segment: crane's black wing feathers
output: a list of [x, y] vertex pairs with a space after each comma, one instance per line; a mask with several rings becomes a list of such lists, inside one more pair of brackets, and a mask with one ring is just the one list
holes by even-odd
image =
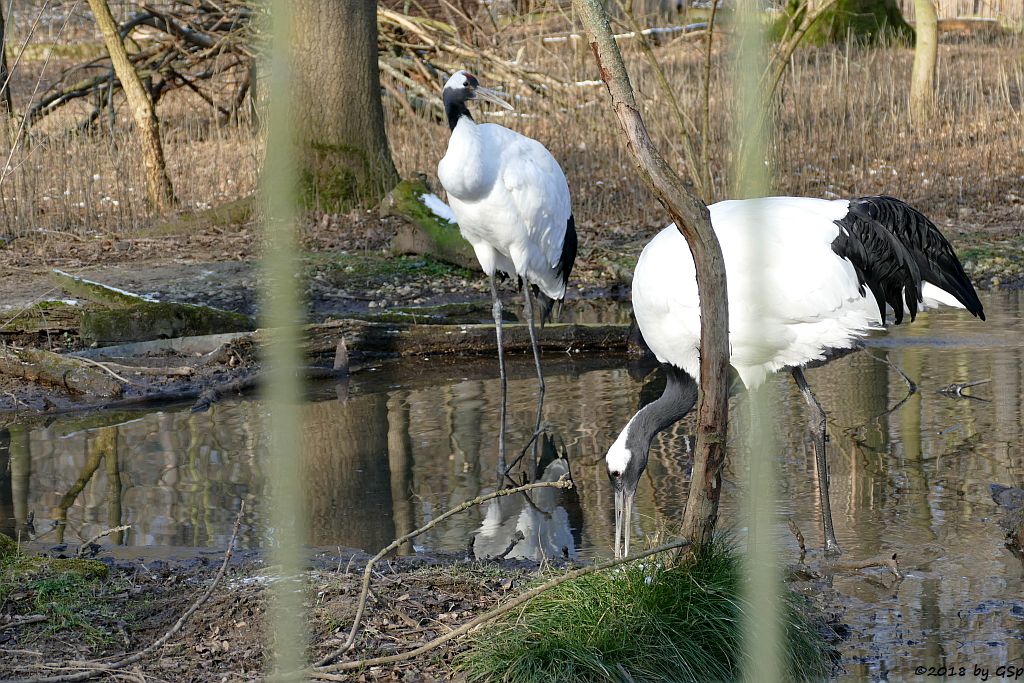
[[[568, 219], [559, 262], [555, 269], [556, 274], [561, 278], [563, 284], [567, 285], [576, 258], [578, 246], [578, 240], [575, 226], [574, 217], [571, 213]], [[552, 316], [552, 312], [557, 303], [558, 310], [554, 311], [554, 317], [557, 318], [561, 311], [562, 299], [556, 300], [545, 295], [534, 286], [534, 291], [540, 302], [542, 327]]]
[[882, 323], [886, 323], [886, 303], [893, 308], [896, 325], [902, 322], [905, 304], [912, 321], [916, 316], [923, 282], [927, 282], [953, 295], [973, 315], [985, 319], [982, 304], [949, 243], [934, 224], [919, 211], [898, 199], [885, 195], [862, 197], [850, 201], [848, 215], [834, 222], [840, 227], [840, 233], [832, 243], [833, 252], [854, 264], [862, 294], [865, 286], [871, 291], [879, 308]]

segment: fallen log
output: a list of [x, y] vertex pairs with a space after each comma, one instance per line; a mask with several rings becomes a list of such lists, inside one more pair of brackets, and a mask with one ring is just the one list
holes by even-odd
[[86, 349], [73, 353], [78, 357], [99, 360], [117, 359], [122, 360], [136, 356], [165, 355], [176, 354], [180, 356], [201, 356], [215, 352], [226, 344], [240, 338], [249, 336], [245, 333], [227, 333], [222, 334], [191, 336], [129, 343], [122, 345]]
[[251, 319], [242, 314], [206, 306], [172, 302], [154, 301], [129, 292], [71, 275], [59, 270], [52, 270], [51, 277], [61, 288], [74, 296], [101, 305], [84, 309], [81, 314], [79, 336], [84, 343], [102, 345], [233, 332], [251, 331], [255, 327]]
[[86, 311], [78, 334], [84, 343], [102, 345], [233, 332], [248, 331], [254, 329], [254, 324], [248, 317], [241, 314], [203, 306], [166, 302], [145, 302], [126, 308]]
[[[145, 384], [132, 389], [141, 393], [110, 401], [98, 401], [49, 408], [46, 415], [96, 410], [120, 410], [200, 398], [195, 409], [202, 410], [226, 394], [245, 391], [258, 385], [263, 375], [253, 362], [270, 341], [267, 329], [244, 334], [205, 336], [134, 344], [81, 351], [74, 357], [38, 351], [17, 351], [44, 354], [50, 362], [71, 364], [44, 375], [31, 373], [24, 362], [8, 347], [7, 365], [0, 356], [0, 371], [35, 381], [44, 381], [81, 393], [90, 393], [101, 399], [121, 396], [123, 386], [105, 371], [182, 375], [171, 387], [161, 389]], [[455, 357], [495, 355], [496, 339], [492, 324], [427, 325], [372, 322], [347, 319], [306, 326], [303, 331], [302, 349], [314, 363], [335, 359], [339, 342], [343, 341], [349, 354], [357, 358], [348, 371], [354, 373], [381, 358], [448, 356], [449, 363], [431, 362], [431, 368], [449, 367], [462, 377], [471, 365], [484, 378], [495, 368], [481, 363], [471, 364]], [[544, 361], [546, 369], [557, 368], [564, 363], [575, 363], [576, 352], [622, 351], [626, 348], [628, 326], [619, 324], [549, 324], [539, 335], [540, 348], [556, 356]], [[199, 369], [213, 363], [225, 362], [235, 355], [241, 364], [230, 381], [212, 385]], [[504, 325], [506, 351], [528, 353], [530, 346], [528, 327], [521, 323]], [[306, 380], [333, 378], [346, 375], [341, 368], [304, 367], [302, 371]], [[168, 354], [146, 359], [165, 367], [135, 368], [135, 358], [154, 353]], [[533, 372], [532, 360], [521, 367], [525, 377]], [[517, 376], [515, 355], [510, 358], [510, 376]], [[185, 380], [185, 368], [197, 369]], [[609, 356], [609, 362], [622, 362]], [[416, 384], [417, 378], [405, 380]]]
[[[340, 340], [344, 339], [349, 352], [371, 357], [383, 357], [443, 354], [491, 354], [497, 351], [496, 337], [493, 324], [430, 325], [383, 323], [344, 319], [306, 326], [303, 344], [305, 352], [312, 355], [334, 353]], [[538, 334], [541, 350], [568, 353], [584, 351], [605, 351], [626, 349], [629, 326], [617, 324], [549, 324]], [[526, 351], [531, 348], [527, 324], [503, 324], [505, 350], [513, 352]], [[258, 330], [252, 335], [256, 347], [264, 347], [270, 339], [267, 330]]]
[[64, 301], [41, 301], [23, 308], [0, 311], [0, 335], [54, 333], [77, 330], [80, 326], [83, 312], [83, 307]]
[[390, 252], [397, 255], [404, 254], [429, 255], [439, 260], [468, 269], [476, 269], [478, 264], [473, 248], [462, 236], [452, 216], [447, 216], [448, 207], [429, 191], [423, 180], [402, 180], [389, 194], [382, 206], [382, 215], [399, 215], [408, 222], [400, 228], [390, 244]]
[[6, 346], [0, 348], [0, 373], [32, 381], [64, 388], [73, 393], [89, 395], [106, 398], [114, 398], [122, 395], [124, 388], [121, 382], [89, 362], [39, 349], [21, 348]]

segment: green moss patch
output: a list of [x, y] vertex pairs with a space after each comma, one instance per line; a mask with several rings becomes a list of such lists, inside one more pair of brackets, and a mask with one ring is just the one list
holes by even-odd
[[386, 283], [394, 284], [405, 279], [418, 278], [439, 278], [451, 276], [466, 278], [472, 277], [472, 272], [427, 256], [386, 256], [374, 253], [341, 253], [312, 253], [306, 256], [307, 269], [317, 271], [330, 281], [347, 289], [375, 289]]
[[204, 306], [167, 302], [151, 302], [145, 301], [126, 308], [89, 310], [83, 314], [80, 331], [81, 339], [87, 343], [95, 342], [105, 344], [130, 342], [224, 333], [249, 331], [255, 328], [253, 321], [245, 315]]
[[[633, 563], [617, 571], [594, 573], [546, 592], [479, 635], [455, 663], [473, 681], [539, 682], [556, 680], [565, 683], [607, 681], [728, 681], [739, 677], [742, 651], [741, 634], [743, 616], [748, 607], [741, 596], [742, 584], [741, 557], [731, 548], [719, 545], [700, 556], [665, 568], [649, 561]], [[831, 670], [831, 650], [814, 625], [808, 609], [795, 595], [788, 594], [780, 621], [786, 635], [785, 669], [788, 680], [814, 680], [826, 677]]]
[[[21, 552], [14, 541], [0, 533], [0, 602], [17, 615], [45, 615], [46, 621], [26, 628], [50, 634], [65, 630], [73, 630], [83, 634], [91, 642], [103, 642], [110, 638], [109, 630], [93, 624], [118, 618], [115, 608], [104, 596], [112, 588], [108, 585], [109, 568], [97, 560], [70, 558], [54, 558], [27, 555]], [[117, 586], [115, 592], [121, 592], [124, 586]]]
[[384, 160], [372, 160], [365, 149], [354, 146], [307, 141], [304, 146], [303, 162], [300, 174], [300, 190], [303, 201], [307, 208], [318, 208], [329, 213], [343, 213], [353, 208], [375, 204], [398, 179], [390, 176], [393, 171]]
[[[803, 39], [805, 43], [819, 46], [834, 43], [840, 43], [850, 39], [869, 44], [896, 42], [913, 45], [914, 31], [903, 17], [895, 0], [838, 0], [833, 6], [824, 12], [808, 30]], [[786, 33], [787, 27], [794, 18], [799, 22], [807, 12], [806, 0], [789, 0], [783, 13], [770, 28], [769, 33], [772, 40], [780, 40]]]

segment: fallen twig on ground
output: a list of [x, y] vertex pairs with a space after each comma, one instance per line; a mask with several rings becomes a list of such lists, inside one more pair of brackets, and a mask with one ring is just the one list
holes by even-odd
[[110, 364], [104, 363], [87, 358], [79, 358], [78, 360], [97, 367], [106, 372], [115, 379], [130, 386], [141, 387], [142, 385], [137, 382], [128, 379], [115, 372], [110, 366]]
[[210, 597], [224, 576], [232, 555], [246, 505], [243, 499], [233, 526], [232, 533], [227, 546], [221, 566], [210, 585], [162, 636], [146, 647], [136, 653], [112, 662], [93, 661], [89, 662], [67, 662], [63, 668], [78, 668], [95, 667], [73, 673], [51, 676], [17, 679], [12, 683], [68, 683], [78, 681], [85, 681], [100, 675], [122, 669], [141, 660], [167, 643], [188, 621], [191, 617]]
[[76, 557], [81, 558], [89, 547], [97, 541], [111, 534], [129, 530], [132, 525], [123, 525], [107, 529], [97, 534], [81, 544], [76, 553]]
[[518, 607], [548, 590], [568, 581], [599, 571], [610, 569], [625, 563], [634, 561], [666, 551], [689, 546], [689, 540], [679, 539], [636, 555], [609, 561], [570, 571], [522, 594], [506, 603], [486, 612], [455, 629], [438, 637], [419, 647], [402, 653], [363, 660], [353, 660], [339, 663], [328, 667], [315, 668], [305, 673], [310, 677], [319, 679], [348, 681], [350, 677], [346, 675], [340, 675], [332, 672], [344, 671], [400, 662], [419, 656], [434, 649], [448, 641], [472, 631], [484, 624]]
[[567, 489], [573, 486], [572, 482], [564, 476], [554, 482], [536, 482], [513, 488], [501, 489], [466, 502], [438, 516], [425, 525], [395, 540], [370, 559], [364, 569], [361, 593], [352, 626], [346, 642], [339, 648], [330, 653], [317, 662], [316, 667], [323, 667], [328, 665], [353, 647], [358, 634], [368, 595], [373, 565], [382, 558], [405, 543], [428, 531], [450, 517], [495, 498], [521, 493], [539, 488], [558, 488]]
[[50, 618], [45, 615], [32, 615], [16, 616], [6, 616], [0, 619], [0, 627], [7, 628], [13, 628], [38, 623], [46, 622]]

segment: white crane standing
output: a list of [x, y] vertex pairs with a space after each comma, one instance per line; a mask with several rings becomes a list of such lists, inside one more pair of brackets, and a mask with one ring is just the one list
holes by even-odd
[[474, 122], [466, 103], [477, 98], [512, 109], [496, 92], [480, 86], [476, 77], [465, 71], [456, 71], [443, 87], [443, 100], [451, 135], [445, 156], [439, 161], [438, 176], [463, 236], [472, 245], [483, 271], [490, 279], [498, 348], [501, 396], [498, 476], [503, 478], [508, 470], [505, 458], [505, 438], [507, 377], [505, 372], [501, 315], [502, 307], [495, 280], [498, 272], [517, 278], [524, 292], [526, 314], [539, 384], [539, 398], [537, 424], [539, 430], [543, 403], [544, 383], [534, 322], [533, 295], [539, 297], [541, 325], [546, 321], [556, 303], [563, 300], [578, 246], [567, 181], [557, 161], [541, 143], [497, 124]]

